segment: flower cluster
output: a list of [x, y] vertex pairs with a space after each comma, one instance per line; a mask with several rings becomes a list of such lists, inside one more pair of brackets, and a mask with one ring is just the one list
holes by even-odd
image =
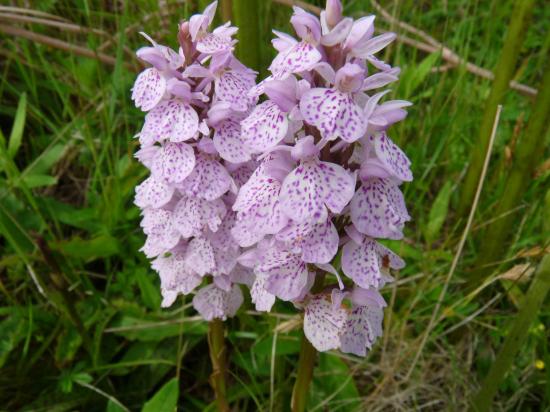
[[251, 271], [236, 262], [242, 251], [229, 233], [237, 214], [231, 210], [239, 187], [247, 180], [255, 165], [246, 163], [251, 158], [242, 151], [238, 143], [241, 134], [239, 122], [247, 116], [257, 100], [246, 96], [255, 83], [256, 73], [242, 65], [232, 54], [236, 41], [232, 38], [237, 29], [226, 24], [210, 32], [209, 28], [217, 6], [215, 2], [203, 12], [180, 24], [178, 34], [179, 52], [158, 44], [145, 35], [152, 45], [137, 50], [137, 56], [151, 66], [139, 74], [132, 91], [132, 98], [137, 106], [146, 113], [144, 126], [138, 135], [141, 148], [135, 155], [151, 172], [149, 177], [136, 188], [135, 204], [142, 209], [141, 226], [147, 238], [142, 250], [148, 258], [154, 258], [152, 266], [160, 276], [164, 307], [171, 305], [179, 294], [189, 294], [202, 284], [207, 276], [211, 276], [211, 281], [196, 292], [193, 301], [194, 308], [207, 320], [235, 315], [243, 300], [242, 291], [236, 283], [250, 283]]
[[374, 36], [374, 15], [355, 20], [343, 16], [340, 0], [328, 0], [320, 19], [295, 6], [291, 22], [299, 39], [276, 31], [273, 43], [278, 52], [269, 69], [272, 74], [256, 86], [255, 75], [232, 55], [235, 29], [228, 24], [209, 32], [216, 3], [179, 26], [179, 53], [158, 44], [137, 51], [140, 58], [153, 66], [140, 74], [132, 91], [136, 105], [148, 113], [139, 137], [142, 148], [135, 156], [151, 171], [151, 176], [136, 189], [136, 204], [143, 209], [142, 227], [148, 238], [143, 249], [161, 278], [164, 307], [172, 304], [179, 293], [188, 294], [211, 277], [207, 285], [197, 291], [192, 302], [199, 313], [207, 320], [232, 316], [243, 301], [239, 283], [249, 285], [252, 301], [258, 311], [270, 311], [277, 298], [304, 310], [304, 333], [319, 352], [334, 349], [363, 356], [382, 332], [384, 300], [378, 290], [392, 280], [388, 269], [401, 269], [405, 262], [375, 239], [401, 239], [404, 223], [410, 219], [399, 186], [412, 179], [409, 160], [387, 135], [388, 127], [405, 118], [407, 102], [399, 100], [381, 101], [388, 90], [377, 91], [397, 80], [400, 71], [374, 56], [396, 38], [392, 32]]
[[[409, 160], [387, 135], [388, 127], [405, 117], [408, 102], [396, 100], [380, 103], [387, 91], [376, 90], [398, 80], [399, 71], [374, 56], [396, 37], [392, 32], [374, 36], [374, 15], [354, 20], [343, 16], [339, 0], [329, 0], [319, 19], [296, 6], [291, 21], [299, 40], [278, 31], [272, 43], [278, 52], [270, 67], [271, 75], [251, 90], [250, 96], [267, 96], [241, 123], [241, 142], [246, 151], [261, 161], [250, 178], [241, 188], [233, 207], [238, 219], [231, 232], [239, 245], [248, 250], [238, 259], [241, 264], [253, 269], [255, 277], [251, 290], [252, 300], [258, 311], [269, 311], [277, 298], [292, 302], [304, 311], [304, 333], [318, 351], [336, 349], [363, 356], [381, 332], [384, 302], [378, 290], [391, 279], [389, 269], [401, 269], [405, 262], [374, 239], [401, 239], [404, 223], [410, 219], [399, 187], [402, 182], [413, 180]], [[334, 284], [325, 282], [327, 277], [334, 277]]]

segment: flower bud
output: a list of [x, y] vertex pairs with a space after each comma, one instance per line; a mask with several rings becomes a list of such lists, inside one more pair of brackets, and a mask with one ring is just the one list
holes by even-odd
[[327, 0], [326, 7], [326, 21], [329, 26], [332, 27], [336, 26], [342, 18], [342, 5], [340, 0]]

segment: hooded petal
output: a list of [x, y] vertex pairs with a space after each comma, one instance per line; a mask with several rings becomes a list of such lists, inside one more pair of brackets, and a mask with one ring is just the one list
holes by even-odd
[[191, 139], [197, 134], [199, 126], [199, 121], [198, 116], [194, 109], [189, 105], [179, 100], [174, 99], [161, 102], [152, 110], [146, 116], [144, 125], [140, 135], [140, 142], [143, 144], [151, 144], [157, 141], [169, 140], [173, 142], [182, 142]]
[[321, 295], [316, 295], [310, 301], [305, 308], [304, 323], [304, 334], [310, 342], [318, 351], [322, 352], [334, 349], [340, 348], [340, 335], [347, 319], [347, 311], [341, 307], [334, 307], [327, 296]]
[[154, 68], [149, 68], [140, 73], [137, 78], [132, 90], [132, 100], [134, 100], [135, 105], [143, 111], [149, 111], [157, 105], [163, 97], [166, 90], [166, 81], [159, 71]]
[[286, 135], [289, 126], [287, 116], [273, 101], [266, 101], [257, 106], [248, 117], [241, 122], [242, 132], [242, 139], [249, 148], [256, 153], [262, 153], [278, 144]]
[[136, 191], [134, 203], [139, 207], [143, 208], [147, 207], [160, 208], [170, 201], [174, 192], [174, 187], [170, 185], [163, 180], [157, 179], [153, 176], [152, 175], [135, 188]]
[[280, 199], [282, 211], [290, 218], [299, 223], [310, 221], [315, 222], [324, 222], [327, 218], [327, 206], [333, 213], [341, 213], [352, 197], [355, 186], [355, 178], [340, 166], [329, 162], [304, 161], [286, 177], [281, 188]]
[[347, 142], [352, 143], [365, 135], [367, 124], [362, 110], [353, 100], [351, 95], [334, 89], [315, 88], [306, 92], [303, 96], [300, 102], [300, 110], [306, 122], [318, 128], [322, 136], [332, 141], [338, 137]]
[[193, 197], [198, 197], [202, 199], [211, 201], [220, 197], [229, 190], [232, 182], [231, 178], [225, 167], [217, 161], [213, 159], [209, 156], [201, 153], [197, 155], [195, 167], [193, 171], [178, 187], [179, 191], [188, 196]]
[[356, 193], [351, 202], [351, 220], [358, 231], [368, 236], [377, 238], [400, 239], [403, 237], [402, 230], [405, 222], [411, 219], [407, 212], [403, 196], [398, 186], [385, 179], [372, 178], [365, 181], [362, 186]]
[[241, 128], [239, 124], [230, 120], [226, 120], [217, 127], [213, 139], [214, 144], [221, 157], [229, 162], [238, 163], [245, 162], [251, 159], [250, 155], [245, 148], [241, 139]]
[[159, 179], [164, 179], [170, 183], [180, 183], [191, 173], [195, 165], [195, 157], [193, 148], [185, 143], [174, 143], [168, 142], [156, 153], [154, 159], [152, 160], [151, 171], [154, 176]]

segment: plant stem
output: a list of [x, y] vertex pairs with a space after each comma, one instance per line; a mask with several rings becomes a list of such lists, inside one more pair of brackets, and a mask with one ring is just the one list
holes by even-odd
[[232, 20], [232, 0], [221, 0], [221, 14], [223, 23], [227, 22]]
[[523, 301], [523, 305], [514, 321], [501, 349], [493, 363], [489, 372], [483, 382], [480, 390], [474, 397], [472, 401], [471, 410], [476, 412], [489, 411], [494, 397], [507, 372], [528, 335], [528, 331], [530, 326], [536, 317], [547, 294], [550, 289], [550, 255], [546, 255], [541, 262], [534, 279]]
[[510, 23], [499, 60], [494, 71], [495, 76], [488, 99], [485, 104], [485, 109], [478, 136], [472, 148], [468, 170], [464, 182], [458, 209], [458, 217], [466, 216], [473, 199], [483, 164], [484, 158], [489, 141], [494, 117], [498, 106], [503, 99], [515, 71], [521, 46], [525, 37], [533, 8], [534, 0], [516, 0]]
[[527, 190], [534, 171], [541, 159], [546, 135], [548, 131], [548, 119], [550, 115], [550, 67], [545, 74], [536, 100], [524, 134], [517, 146], [514, 156], [514, 162], [504, 187], [503, 194], [496, 208], [495, 215], [498, 219], [491, 224], [488, 228], [475, 266], [475, 270], [469, 273], [467, 287], [472, 288], [478, 286], [483, 280], [487, 271], [486, 265], [498, 260], [506, 251], [506, 242], [514, 228], [514, 221], [518, 218], [515, 214], [510, 212], [519, 206]]
[[[303, 412], [306, 407], [308, 398], [309, 388], [313, 375], [313, 373], [317, 352], [308, 340], [302, 331], [301, 343], [298, 366], [297, 369], [297, 376], [294, 385], [291, 400], [291, 408], [292, 412]], [[311, 290], [312, 293], [316, 293], [322, 291], [325, 278], [325, 273], [318, 273], [316, 277], [315, 282]], [[335, 267], [340, 267], [339, 262]]]
[[259, 18], [259, 0], [233, 0], [233, 12], [235, 23], [239, 28], [237, 35], [239, 41], [238, 46], [238, 55], [240, 60], [247, 66], [255, 70], [259, 70], [261, 61], [260, 56], [260, 37]]
[[303, 334], [302, 336], [298, 367], [297, 368], [297, 375], [292, 394], [291, 403], [291, 408], [292, 412], [301, 412], [305, 411], [308, 397], [309, 386], [313, 376], [313, 371], [317, 353], [315, 349]]
[[224, 323], [219, 319], [215, 319], [209, 322], [208, 341], [209, 349], [212, 367], [212, 373], [210, 377], [210, 383], [214, 391], [219, 412], [226, 412], [230, 410], [226, 395], [226, 377], [227, 373], [226, 354], [226, 348], [224, 342]]

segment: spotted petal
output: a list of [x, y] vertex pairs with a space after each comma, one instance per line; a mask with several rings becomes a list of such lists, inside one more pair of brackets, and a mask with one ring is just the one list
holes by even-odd
[[173, 225], [184, 238], [188, 238], [194, 236], [199, 236], [208, 228], [213, 231], [217, 230], [227, 212], [224, 202], [220, 199], [209, 201], [203, 199], [192, 197], [183, 197], [177, 204], [174, 210], [174, 218]]
[[377, 238], [400, 239], [403, 237], [402, 230], [405, 222], [411, 219], [407, 212], [403, 196], [397, 185], [385, 179], [372, 178], [365, 181], [362, 186], [356, 193], [351, 202], [351, 220], [358, 231], [368, 236]]
[[275, 248], [271, 248], [266, 254], [262, 262], [256, 269], [257, 276], [266, 276], [265, 289], [269, 292], [284, 300], [288, 301], [297, 298], [305, 287], [308, 281], [308, 272], [306, 264], [301, 260], [300, 256], [286, 251], [280, 251]]
[[195, 165], [195, 157], [193, 148], [187, 144], [183, 143], [174, 143], [168, 142], [156, 153], [152, 161], [151, 172], [157, 179], [164, 179], [168, 182], [173, 183], [180, 183], [191, 173]]
[[376, 155], [388, 171], [390, 173], [399, 180], [408, 182], [413, 180], [413, 176], [410, 167], [411, 162], [400, 148], [384, 133], [381, 133], [374, 138], [374, 146]]
[[164, 101], [160, 103], [145, 116], [145, 123], [140, 134], [140, 141], [142, 145], [150, 145], [157, 141], [169, 140], [173, 142], [182, 142], [191, 139], [197, 134], [199, 127], [199, 119], [195, 110], [189, 105], [179, 100], [174, 99]]
[[213, 139], [214, 145], [216, 149], [224, 160], [235, 163], [245, 162], [251, 159], [250, 155], [244, 146], [241, 137], [241, 128], [239, 124], [231, 120], [227, 120], [217, 126]]
[[164, 250], [168, 250], [176, 246], [180, 239], [180, 234], [174, 226], [174, 217], [172, 212], [168, 210], [148, 208], [143, 211], [143, 218], [141, 222], [141, 226], [145, 234], [149, 237], [154, 237], [154, 239]]
[[282, 112], [280, 108], [273, 102], [268, 100], [257, 106], [248, 117], [241, 122], [242, 131], [242, 139], [248, 148], [255, 153], [262, 153], [275, 146], [285, 137], [288, 130], [289, 124], [287, 114]]
[[285, 241], [288, 246], [301, 253], [302, 259], [308, 263], [319, 263], [321, 264], [330, 262], [337, 253], [339, 240], [339, 236], [337, 231], [330, 219], [326, 221], [318, 224], [311, 224], [310, 222], [300, 223], [292, 222], [276, 235], [277, 240]]
[[268, 292], [265, 288], [265, 284], [266, 280], [264, 276], [256, 276], [251, 288], [250, 291], [252, 301], [255, 305], [256, 311], [264, 311], [269, 312], [274, 304], [276, 299], [275, 295]]
[[214, 251], [210, 243], [207, 239], [197, 237], [190, 241], [185, 254], [186, 263], [188, 267], [201, 276], [205, 276], [205, 275], [213, 272], [216, 266], [215, 261]]
[[356, 285], [366, 289], [371, 287], [379, 288], [384, 283], [383, 270], [387, 270], [388, 266], [394, 269], [399, 269], [404, 267], [404, 263], [398, 256], [388, 249], [369, 238], [365, 238], [360, 244], [351, 241], [344, 245], [342, 257], [342, 269], [345, 275], [352, 279]]
[[217, 161], [202, 153], [196, 156], [196, 164], [193, 171], [178, 187], [179, 191], [188, 196], [195, 197], [211, 201], [220, 197], [231, 187], [231, 178], [225, 167]]
[[333, 140], [339, 137], [346, 142], [351, 143], [363, 137], [366, 131], [367, 123], [361, 109], [354, 101], [351, 95], [334, 89], [318, 88], [313, 88], [305, 93], [300, 102], [300, 110], [306, 122], [317, 127], [320, 131], [323, 137]]
[[151, 176], [136, 187], [136, 193], [134, 203], [139, 207], [143, 208], [147, 207], [160, 208], [170, 201], [174, 192], [174, 187], [162, 180], [157, 179], [153, 176]]
[[269, 68], [275, 79], [283, 79], [294, 73], [298, 73], [311, 70], [322, 58], [322, 55], [316, 47], [310, 43], [305, 41], [301, 41], [276, 56]]
[[254, 76], [247, 72], [231, 71], [227, 71], [215, 80], [215, 89], [217, 98], [220, 100], [231, 103], [232, 109], [239, 111], [246, 111], [255, 99], [248, 97], [249, 92], [255, 85]]
[[230, 51], [233, 47], [233, 40], [229, 37], [217, 35], [213, 33], [209, 33], [196, 42], [196, 46], [197, 50], [202, 53], [209, 54], [213, 54], [225, 51]]
[[163, 296], [162, 307], [167, 307], [172, 305], [178, 294], [187, 294], [193, 291], [201, 282], [203, 279], [187, 267], [184, 253], [176, 252], [167, 257], [161, 256], [155, 259], [152, 263], [152, 268], [158, 272], [161, 282], [161, 291]]
[[304, 333], [308, 340], [318, 351], [322, 352], [334, 349], [340, 348], [340, 336], [342, 329], [346, 322], [347, 318], [347, 313], [345, 309], [341, 307], [334, 307], [327, 296], [321, 295], [317, 295], [312, 298], [305, 308], [304, 323]]
[[319, 162], [314, 160], [303, 162], [286, 177], [281, 188], [280, 199], [282, 210], [288, 217], [299, 223], [311, 221], [320, 223], [326, 221], [328, 215], [327, 207], [334, 213], [341, 213], [352, 197], [355, 186], [355, 179], [342, 166], [327, 162]]
[[215, 284], [211, 284], [200, 289], [194, 297], [193, 300], [193, 306], [205, 320], [210, 321], [216, 318], [219, 319], [224, 320], [235, 315], [238, 309], [241, 305], [243, 301], [242, 293], [240, 289], [237, 285], [233, 285], [231, 291], [227, 292], [219, 288]]
[[142, 111], [149, 111], [157, 105], [163, 97], [166, 90], [166, 81], [159, 71], [154, 68], [148, 68], [139, 74], [133, 87], [132, 92], [132, 100], [134, 100], [136, 107], [141, 108]]
[[367, 352], [367, 348], [371, 349], [376, 339], [382, 335], [382, 331], [383, 309], [375, 305], [363, 306], [354, 309], [347, 320], [345, 324], [341, 338], [341, 351], [345, 353], [352, 353], [359, 356], [366, 356]]

